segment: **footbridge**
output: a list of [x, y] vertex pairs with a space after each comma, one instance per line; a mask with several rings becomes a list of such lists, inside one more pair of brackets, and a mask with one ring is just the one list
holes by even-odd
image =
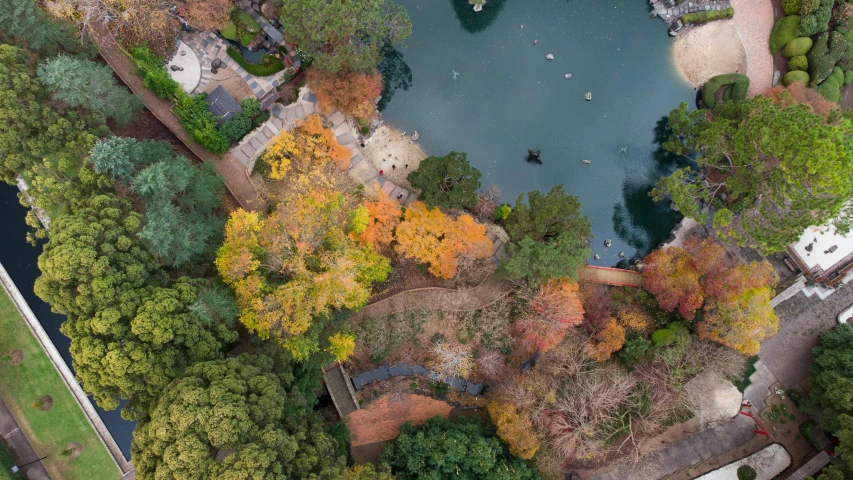
[[643, 286], [642, 276], [639, 272], [628, 270], [606, 267], [588, 265], [579, 271], [579, 280], [585, 282], [615, 286], [634, 287], [638, 288]]

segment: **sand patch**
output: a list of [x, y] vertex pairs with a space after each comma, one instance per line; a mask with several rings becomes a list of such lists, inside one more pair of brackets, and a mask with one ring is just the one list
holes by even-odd
[[406, 180], [406, 176], [412, 171], [416, 170], [426, 155], [419, 143], [411, 140], [411, 131], [404, 136], [401, 131], [385, 125], [381, 125], [370, 138], [365, 141], [365, 147], [361, 149], [362, 155], [378, 170], [382, 170], [386, 179], [399, 186], [408, 190], [412, 190], [411, 186]]
[[215, 74], [210, 73], [210, 81], [205, 88], [205, 92], [210, 93], [219, 86], [222, 86], [233, 98], [239, 102], [246, 98], [255, 97], [254, 93], [245, 80], [234, 71], [228, 68], [223, 65]]
[[699, 87], [716, 75], [728, 73], [738, 73], [745, 74], [747, 65], [745, 49], [738, 34], [734, 20], [720, 20], [698, 26], [678, 35], [675, 42], [674, 53], [677, 67], [682, 76], [695, 86]]

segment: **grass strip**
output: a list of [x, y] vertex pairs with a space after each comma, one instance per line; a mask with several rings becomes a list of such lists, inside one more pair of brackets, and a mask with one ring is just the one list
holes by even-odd
[[[121, 474], [108, 451], [103, 445], [64, 382], [4, 289], [0, 288], [0, 369], [0, 393], [37, 453], [48, 458], [43, 461], [53, 479], [77, 479], [81, 480], [118, 478]], [[54, 404], [50, 410], [44, 411], [32, 406], [44, 395], [52, 396]], [[21, 365], [12, 365], [8, 356], [11, 349], [19, 349], [24, 353]], [[82, 445], [82, 454], [77, 458], [71, 459], [66, 449], [73, 441]], [[0, 473], [0, 480], [13, 477], [5, 477]], [[0, 456], [0, 466], [4, 462]]]

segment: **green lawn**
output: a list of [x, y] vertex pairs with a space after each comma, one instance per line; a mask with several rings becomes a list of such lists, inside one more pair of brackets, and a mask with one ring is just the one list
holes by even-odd
[[10, 471], [14, 463], [4, 445], [0, 442], [0, 480], [24, 480], [24, 478], [20, 472], [14, 474]]
[[[107, 480], [120, 478], [120, 472], [59, 375], [2, 287], [0, 285], [0, 395], [7, 404], [39, 456], [48, 456], [44, 463], [54, 479]], [[61, 454], [70, 442], [77, 442], [83, 445], [83, 451], [79, 458], [71, 459]], [[42, 411], [32, 406], [43, 395], [51, 395], [55, 405], [48, 411]], [[14, 348], [24, 351], [24, 359], [21, 365], [12, 366], [6, 354]], [[0, 465], [4, 465], [3, 451], [0, 455]], [[9, 478], [0, 473], [0, 480]]]

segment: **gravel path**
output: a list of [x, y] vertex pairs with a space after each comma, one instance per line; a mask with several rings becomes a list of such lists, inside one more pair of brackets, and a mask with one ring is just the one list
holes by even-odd
[[808, 367], [811, 362], [811, 349], [818, 343], [819, 335], [837, 325], [836, 316], [853, 303], [853, 284], [845, 284], [822, 302], [816, 294], [809, 298], [800, 292], [778, 305], [775, 310], [780, 322], [778, 333], [762, 342], [759, 356], [768, 369], [775, 375], [784, 388], [789, 388], [805, 380], [808, 375]]
[[760, 94], [771, 88], [774, 70], [773, 57], [769, 50], [769, 42], [770, 34], [774, 21], [774, 10], [770, 0], [730, 0], [735, 12], [734, 19], [740, 37], [744, 45], [747, 61], [747, 76], [751, 79], [748, 94], [751, 96]]

